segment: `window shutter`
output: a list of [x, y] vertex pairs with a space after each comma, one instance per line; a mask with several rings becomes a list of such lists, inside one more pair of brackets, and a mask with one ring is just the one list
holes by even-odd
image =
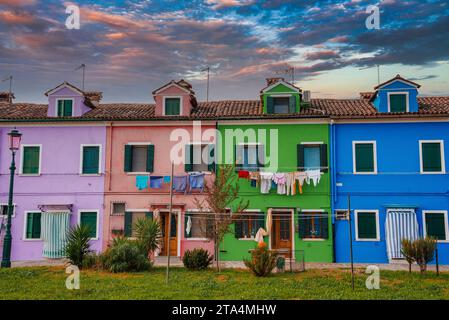
[[390, 98], [390, 112], [406, 112], [407, 100], [407, 95], [403, 94], [394, 94], [389, 96]]
[[309, 234], [308, 231], [309, 229], [310, 231], [309, 223], [310, 225], [310, 220], [305, 218], [308, 218], [308, 216], [304, 214], [300, 211], [298, 211], [298, 224], [299, 228], [298, 232], [299, 234], [299, 238], [302, 239], [307, 238]]
[[85, 174], [95, 174], [99, 173], [99, 147], [97, 146], [85, 146], [87, 147], [83, 147], [83, 158], [82, 173]]
[[267, 114], [274, 114], [274, 101], [273, 97], [269, 96], [268, 95], [266, 99], [267, 103]]
[[361, 239], [375, 239], [377, 235], [376, 222], [376, 216], [374, 213], [364, 212], [359, 212], [357, 217], [358, 221], [357, 225], [358, 229], [358, 237]]
[[328, 168], [327, 149], [327, 144], [324, 144], [320, 145], [320, 162], [321, 172], [328, 172]]
[[209, 144], [208, 147], [209, 148], [208, 150], [209, 152], [208, 171], [213, 172], [215, 172], [216, 171], [215, 166], [215, 145]]
[[146, 211], [145, 215], [147, 219], [151, 219], [152, 221], [153, 217], [153, 212], [151, 211], [147, 212]]
[[57, 113], [58, 117], [62, 117], [63, 116], [64, 108], [64, 100], [58, 100]]
[[191, 144], [186, 144], [185, 147], [185, 172], [189, 172], [193, 171], [193, 145]]
[[423, 143], [422, 145], [423, 169], [424, 172], [438, 172], [442, 171], [441, 156], [441, 147], [440, 143]]
[[324, 239], [329, 239], [329, 217], [327, 212], [323, 212], [321, 216], [321, 237]]
[[131, 145], [125, 145], [124, 162], [124, 171], [127, 172], [132, 172], [132, 152], [133, 146]]
[[124, 230], [125, 237], [131, 237], [132, 235], [132, 212], [125, 212]]
[[293, 95], [289, 97], [289, 113], [296, 113], [296, 96]]
[[96, 238], [97, 236], [97, 213], [95, 212], [83, 212], [81, 213], [81, 217], [80, 219], [81, 225], [87, 225], [89, 229], [89, 233], [91, 238]]
[[300, 144], [298, 144], [297, 147], [297, 162], [298, 170], [304, 170], [304, 145]]
[[373, 172], [374, 170], [374, 148], [373, 144], [369, 143], [359, 143], [361, 144], [356, 144], [355, 148], [356, 156], [355, 154], [356, 160], [356, 171], [359, 172]]
[[154, 154], [155, 146], [153, 145], [148, 145], [147, 148], [147, 153], [146, 168], [146, 172], [153, 172], [154, 170]]
[[26, 238], [28, 239], [32, 239], [33, 237], [33, 213], [28, 213], [27, 218]]
[[438, 240], [447, 240], [446, 238], [445, 225], [444, 213], [426, 213], [426, 218], [425, 216], [426, 224], [426, 230], [427, 236], [430, 236], [435, 238]]
[[64, 108], [63, 115], [66, 117], [72, 116], [73, 102], [72, 100], [64, 100]]
[[26, 146], [28, 147], [24, 147], [23, 153], [24, 161], [23, 159], [23, 164], [22, 173], [27, 174], [38, 174], [39, 172], [39, 163], [40, 147], [34, 146]]
[[257, 223], [258, 221], [257, 228], [256, 232], [261, 228], [265, 229], [265, 214], [264, 212], [260, 212], [260, 213], [257, 217]]
[[241, 214], [239, 214], [235, 221], [235, 231], [234, 229], [235, 234], [235, 238], [239, 239], [242, 238], [243, 238], [242, 229], [243, 229], [242, 224], [242, 218], [243, 218]]
[[33, 213], [33, 230], [32, 235], [33, 239], [40, 239], [41, 237], [41, 213], [35, 212], [37, 213]]

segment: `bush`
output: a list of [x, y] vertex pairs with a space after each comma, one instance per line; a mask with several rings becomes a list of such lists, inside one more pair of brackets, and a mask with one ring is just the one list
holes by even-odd
[[274, 252], [267, 249], [266, 245], [259, 245], [251, 254], [251, 260], [244, 259], [244, 263], [256, 276], [261, 277], [268, 276], [276, 266], [277, 258], [277, 253]]
[[92, 252], [84, 256], [82, 263], [82, 269], [100, 269], [101, 267], [101, 263], [100, 256], [95, 253], [96, 252]]
[[409, 272], [411, 269], [411, 265], [414, 261], [419, 265], [421, 273], [425, 272], [427, 269], [427, 264], [433, 260], [436, 246], [436, 240], [432, 238], [428, 237], [424, 239], [418, 239], [412, 242], [405, 239], [401, 241], [402, 247], [401, 251], [405, 258], [409, 264]]
[[188, 250], [185, 252], [182, 260], [185, 267], [191, 270], [200, 270], [207, 269], [212, 262], [213, 260], [213, 255], [209, 255], [209, 251], [202, 249], [196, 249], [192, 250]]
[[149, 256], [160, 246], [162, 235], [160, 224], [156, 220], [150, 219], [144, 218], [146, 219], [138, 219], [134, 225], [135, 234], [136, 234], [137, 243], [140, 247], [142, 251], [146, 253], [147, 256]]
[[86, 256], [91, 253], [90, 246], [90, 230], [88, 226], [84, 225], [77, 225], [69, 229], [67, 233], [67, 240], [64, 248], [65, 256], [69, 259], [70, 263], [77, 266], [81, 269], [83, 266], [83, 261]]
[[149, 270], [151, 268], [151, 264], [146, 255], [135, 241], [122, 240], [118, 241], [105, 251], [101, 258], [101, 263], [104, 269], [114, 273], [123, 272], [137, 272]]

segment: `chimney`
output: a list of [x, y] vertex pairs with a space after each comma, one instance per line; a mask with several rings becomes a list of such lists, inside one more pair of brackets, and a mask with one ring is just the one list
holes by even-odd
[[285, 81], [285, 79], [280, 77], [277, 77], [273, 78], [268, 78], [266, 79], [267, 83], [267, 86], [271, 86], [271, 85], [276, 83], [280, 81]]
[[102, 97], [102, 92], [94, 91], [88, 91], [90, 92], [85, 92], [85, 96], [94, 106], [98, 106], [103, 96]]
[[12, 103], [12, 100], [15, 99], [14, 93], [4, 92], [0, 92], [0, 103]]

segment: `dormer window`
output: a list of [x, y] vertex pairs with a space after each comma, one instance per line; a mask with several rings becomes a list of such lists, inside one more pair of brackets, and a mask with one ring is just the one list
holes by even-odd
[[389, 92], [388, 95], [388, 104], [389, 112], [407, 112], [409, 111], [408, 102], [408, 93], [406, 92]]
[[164, 97], [164, 115], [169, 116], [177, 116], [181, 115], [181, 97]]
[[273, 97], [273, 108], [274, 114], [288, 114], [289, 112], [289, 97]]
[[57, 116], [60, 117], [69, 117], [73, 116], [73, 99], [58, 99], [57, 102]]

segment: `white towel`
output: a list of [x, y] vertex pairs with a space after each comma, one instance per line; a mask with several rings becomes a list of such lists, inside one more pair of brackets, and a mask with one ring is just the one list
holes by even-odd
[[192, 224], [191, 216], [188, 216], [188, 219], [186, 225], [186, 231], [187, 235], [190, 235]]
[[307, 172], [306, 170], [307, 177], [310, 184], [310, 181], [312, 181], [315, 188], [317, 186], [320, 180], [321, 176], [321, 171], [319, 170], [308, 170]]

